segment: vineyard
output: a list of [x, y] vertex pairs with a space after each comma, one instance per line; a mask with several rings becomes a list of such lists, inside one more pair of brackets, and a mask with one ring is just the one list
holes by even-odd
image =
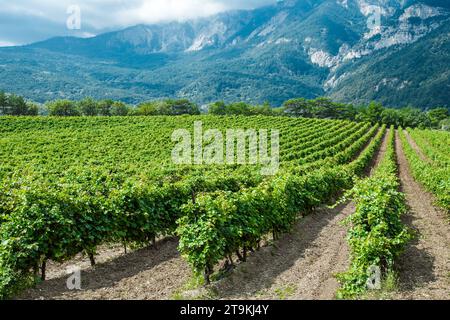
[[[347, 121], [257, 116], [250, 117], [186, 116], [177, 117], [159, 116], [155, 117], [67, 118], [0, 118], [0, 297], [6, 298], [33, 284], [38, 274], [42, 280], [46, 280], [46, 266], [49, 261], [60, 263], [67, 261], [82, 253], [87, 255], [94, 267], [99, 247], [105, 244], [118, 243], [129, 249], [155, 246], [156, 240], [168, 236], [179, 238], [178, 251], [196, 274], [201, 274], [208, 285], [221, 265], [232, 266], [238, 261], [244, 262], [271, 239], [275, 241], [292, 232], [297, 222], [325, 204], [332, 204], [347, 190], [345, 198], [356, 205], [355, 213], [348, 218], [351, 265], [348, 272], [339, 276], [342, 297], [352, 297], [363, 292], [367, 277], [366, 269], [372, 265], [382, 266], [383, 271], [391, 270], [412, 237], [401, 217], [407, 213], [405, 195], [401, 192], [395, 144], [397, 135], [395, 128]], [[261, 173], [261, 165], [250, 164], [176, 165], [171, 157], [175, 144], [171, 136], [176, 129], [186, 129], [194, 136], [194, 126], [200, 120], [204, 130], [213, 129], [226, 133], [230, 129], [280, 130], [280, 168], [275, 175], [266, 176]], [[414, 130], [398, 131], [415, 179], [436, 197], [436, 204], [448, 211], [450, 206], [449, 133]], [[384, 140], [388, 148], [370, 178], [365, 178]]]
[[400, 135], [405, 146], [405, 151], [413, 172], [414, 177], [425, 186], [427, 190], [434, 194], [438, 200], [438, 204], [450, 213], [450, 146], [450, 134], [443, 132], [426, 131], [412, 130], [408, 130], [408, 138], [403, 131]]

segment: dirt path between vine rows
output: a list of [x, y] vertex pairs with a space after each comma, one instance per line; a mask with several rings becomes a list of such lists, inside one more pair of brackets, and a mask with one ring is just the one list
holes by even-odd
[[409, 131], [404, 130], [404, 133], [409, 143], [413, 150], [415, 150], [418, 155], [422, 161], [429, 163], [433, 163], [432, 162], [423, 152], [413, 139], [408, 132]]
[[349, 252], [346, 243], [346, 228], [341, 225], [342, 220], [354, 211], [353, 204], [343, 204], [334, 209], [321, 208], [315, 213], [301, 219], [290, 234], [284, 236], [272, 246], [262, 248], [251, 256], [246, 263], [238, 265], [235, 270], [220, 282], [213, 285], [214, 298], [238, 300], [243, 299], [259, 300], [272, 299], [333, 299], [338, 286], [334, 274], [345, 271], [348, 265]]
[[[325, 207], [318, 209], [316, 213], [305, 217], [297, 223], [292, 233], [284, 236], [273, 245], [263, 247], [258, 251], [250, 255], [247, 262], [239, 264], [234, 270], [223, 279], [215, 283], [207, 290], [195, 290], [190, 293], [186, 292], [186, 285], [192, 278], [192, 272], [189, 266], [177, 251], [178, 241], [173, 238], [162, 240], [158, 243], [158, 250], [144, 249], [130, 252], [126, 255], [120, 246], [100, 248], [97, 258], [98, 265], [94, 268], [90, 267], [86, 258], [81, 256], [63, 265], [51, 263], [48, 267], [49, 280], [23, 293], [19, 299], [141, 299], [145, 300], [170, 299], [177, 297], [188, 297], [205, 294], [214, 299], [333, 299], [339, 286], [334, 274], [347, 270], [349, 262], [349, 249], [346, 241], [347, 229], [341, 222], [355, 211], [354, 205], [348, 202], [333, 209]], [[81, 270], [82, 291], [68, 291], [66, 284], [68, 277], [65, 272], [69, 266], [80, 266]], [[382, 145], [370, 167], [376, 166], [384, 156], [387, 144], [387, 134]]]
[[[409, 214], [404, 217], [404, 221], [416, 234], [416, 239], [411, 242], [404, 254], [400, 257], [398, 266], [399, 270], [399, 291], [391, 298], [398, 299], [450, 299], [450, 227], [443, 211], [433, 206], [434, 200], [433, 196], [426, 192], [422, 186], [416, 182], [412, 176], [402, 145], [397, 133], [396, 142], [402, 191], [406, 194], [407, 203], [410, 208]], [[414, 149], [419, 148], [413, 144]]]
[[[178, 241], [174, 238], [168, 238], [158, 241], [157, 250], [151, 248], [146, 248], [126, 253], [121, 246], [101, 247], [96, 258], [98, 264], [93, 269], [89, 265], [89, 259], [79, 256], [67, 263], [61, 265], [53, 263], [49, 264], [48, 269], [49, 279], [33, 288], [24, 292], [18, 299], [47, 300], [53, 299], [64, 300], [168, 300], [193, 276], [190, 267], [180, 256], [177, 249]], [[79, 267], [81, 271], [81, 290], [67, 290], [67, 284], [68, 276], [66, 270], [73, 267]]]

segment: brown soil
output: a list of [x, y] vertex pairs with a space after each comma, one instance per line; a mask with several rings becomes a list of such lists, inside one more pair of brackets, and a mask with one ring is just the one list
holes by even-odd
[[[131, 252], [125, 255], [123, 250], [120, 246], [109, 249], [99, 250], [99, 255], [95, 257], [99, 263], [95, 268], [89, 267], [88, 260], [80, 256], [64, 265], [50, 264], [49, 269], [50, 279], [40, 284], [35, 288], [27, 290], [18, 299], [56, 299], [61, 300], [65, 299], [102, 300], [128, 299], [137, 300], [168, 300], [185, 284], [192, 275], [190, 268], [180, 256], [177, 250], [178, 240], [171, 238], [167, 238], [158, 242], [158, 249], [147, 248]], [[67, 289], [66, 282], [69, 276], [64, 273], [67, 266], [79, 266], [82, 270], [81, 275], [82, 291], [71, 291]]]
[[[334, 274], [347, 270], [349, 263], [349, 249], [346, 242], [347, 228], [341, 222], [354, 212], [354, 204], [340, 204], [334, 210], [326, 207], [317, 210], [317, 212], [302, 219], [297, 223], [292, 233], [283, 237], [273, 245], [264, 247], [249, 256], [248, 261], [239, 265], [223, 279], [213, 284], [207, 291], [208, 296], [219, 299], [333, 299], [339, 286]], [[122, 247], [102, 248], [96, 257], [98, 264], [95, 268], [90, 268], [86, 257], [79, 257], [67, 264], [61, 265], [49, 264], [48, 269], [49, 280], [40, 284], [35, 288], [27, 290], [19, 299], [171, 299], [176, 294], [182, 293], [192, 275], [190, 268], [177, 251], [177, 239], [167, 239], [159, 242], [158, 250], [146, 249], [131, 252], [125, 255]], [[66, 267], [76, 265], [81, 267], [82, 291], [69, 291], [66, 286], [67, 277], [65, 273]], [[386, 134], [383, 144], [372, 165], [377, 165], [383, 157], [387, 146]], [[196, 290], [193, 296], [205, 294], [200, 290]]]
[[422, 151], [420, 148], [406, 130], [404, 130], [405, 135], [410, 145], [416, 152], [418, 154], [422, 161], [424, 161], [430, 163], [432, 162]]
[[387, 129], [387, 130], [383, 139], [380, 149], [376, 155], [373, 162], [372, 162], [370, 170], [369, 175], [373, 175], [376, 169], [382, 160], [383, 160], [388, 147], [388, 138], [390, 133], [390, 129]]
[[[414, 230], [417, 236], [400, 259], [399, 264], [399, 291], [391, 298], [398, 299], [450, 299], [450, 227], [443, 212], [433, 206], [434, 201], [433, 196], [426, 192], [413, 178], [399, 138], [397, 133], [396, 143], [402, 190], [406, 194], [407, 202], [410, 208], [410, 212], [404, 219], [405, 223]], [[415, 150], [420, 150], [414, 145]]]
[[351, 204], [346, 204], [333, 209], [322, 208], [315, 213], [300, 220], [295, 227], [292, 233], [286, 235], [272, 246], [263, 248], [251, 256], [246, 263], [240, 265], [226, 278], [212, 287], [216, 295], [215, 298], [224, 299], [333, 299], [338, 286], [334, 274], [345, 271], [348, 265], [349, 252], [346, 242], [346, 228], [340, 223], [355, 210]]

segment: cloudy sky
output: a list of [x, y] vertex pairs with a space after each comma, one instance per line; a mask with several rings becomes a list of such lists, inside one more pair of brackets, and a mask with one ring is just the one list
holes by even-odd
[[[276, 0], [0, 0], [0, 46], [25, 44], [46, 39], [54, 36], [67, 35], [74, 35], [87, 37], [104, 32], [142, 23], [152, 23], [170, 20], [181, 20], [204, 16], [234, 9], [248, 9], [276, 2]], [[72, 30], [67, 27], [68, 19], [70, 25], [76, 26], [77, 7], [80, 9], [81, 23], [81, 30]]]

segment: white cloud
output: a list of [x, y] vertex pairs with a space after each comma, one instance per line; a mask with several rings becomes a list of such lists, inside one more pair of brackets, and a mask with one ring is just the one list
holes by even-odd
[[[62, 35], [90, 36], [104, 32], [139, 24], [148, 24], [173, 20], [183, 20], [206, 16], [234, 9], [249, 9], [268, 4], [274, 3], [278, 0], [57, 0], [0, 0], [0, 39], [5, 40], [1, 43], [27, 43]], [[72, 5], [78, 5], [81, 10], [81, 30], [77, 32], [67, 30], [66, 21], [68, 17], [67, 8]]]
[[32, 17], [44, 18], [54, 22], [59, 22], [66, 19], [66, 10], [71, 5], [77, 5], [81, 8], [82, 18], [87, 25], [100, 29], [122, 26], [127, 26], [142, 23], [152, 23], [169, 20], [181, 20], [202, 17], [232, 9], [248, 9], [277, 2], [274, 0], [157, 0], [61, 0], [57, 1], [51, 0], [0, 0], [0, 13]]
[[115, 15], [114, 21], [124, 25], [128, 25], [138, 23], [149, 23], [172, 19], [183, 20], [202, 16], [206, 16], [225, 11], [230, 7], [222, 1], [187, 0], [153, 0], [151, 1], [142, 1], [138, 5], [122, 10], [118, 10]]
[[6, 47], [15, 46], [16, 44], [17, 43], [12, 43], [14, 42], [0, 40], [0, 47]]

